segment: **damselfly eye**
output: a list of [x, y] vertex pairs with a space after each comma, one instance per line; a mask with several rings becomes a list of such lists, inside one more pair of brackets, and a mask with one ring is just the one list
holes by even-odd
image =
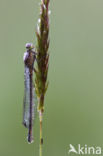
[[34, 47], [35, 46], [31, 43], [26, 43], [25, 47], [27, 48], [25, 49], [33, 49]]

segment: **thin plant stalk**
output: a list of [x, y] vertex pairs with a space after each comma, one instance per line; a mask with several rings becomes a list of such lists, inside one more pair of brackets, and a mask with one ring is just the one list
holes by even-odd
[[40, 113], [39, 115], [40, 119], [40, 151], [39, 149], [40, 156], [42, 156], [42, 146], [43, 142], [42, 131], [42, 112], [40, 110], [39, 114]]

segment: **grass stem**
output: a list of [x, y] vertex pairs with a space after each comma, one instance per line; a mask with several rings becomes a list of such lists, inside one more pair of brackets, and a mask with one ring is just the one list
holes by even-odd
[[43, 114], [40, 110], [39, 114], [40, 124], [40, 156], [42, 156], [42, 149], [43, 143], [42, 130], [42, 120]]

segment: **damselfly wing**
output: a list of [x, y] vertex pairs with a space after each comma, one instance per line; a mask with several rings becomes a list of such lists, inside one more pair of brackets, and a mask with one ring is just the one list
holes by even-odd
[[[23, 119], [23, 123], [26, 128], [29, 128], [29, 122], [30, 114], [28, 110], [30, 109], [30, 78], [29, 74], [30, 76], [29, 68], [25, 66], [24, 81], [25, 86], [24, 93], [24, 112]], [[37, 103], [37, 99], [35, 91], [34, 84], [32, 84], [32, 109], [33, 107], [32, 114], [32, 119], [34, 119], [34, 113], [35, 103]]]

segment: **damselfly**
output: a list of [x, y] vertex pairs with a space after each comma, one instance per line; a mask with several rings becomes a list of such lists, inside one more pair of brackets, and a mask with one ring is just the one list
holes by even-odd
[[23, 120], [23, 124], [27, 129], [28, 127], [28, 142], [31, 143], [33, 142], [32, 128], [33, 128], [34, 112], [34, 107], [35, 106], [34, 102], [35, 104], [34, 99], [35, 89], [33, 85], [34, 85], [33, 82], [33, 74], [35, 70], [34, 67], [34, 63], [36, 59], [36, 53], [37, 52], [33, 51], [34, 47], [33, 44], [29, 43], [27, 43], [26, 46], [27, 51], [24, 54], [24, 62], [25, 70], [24, 74], [25, 84], [24, 102], [24, 109]]

